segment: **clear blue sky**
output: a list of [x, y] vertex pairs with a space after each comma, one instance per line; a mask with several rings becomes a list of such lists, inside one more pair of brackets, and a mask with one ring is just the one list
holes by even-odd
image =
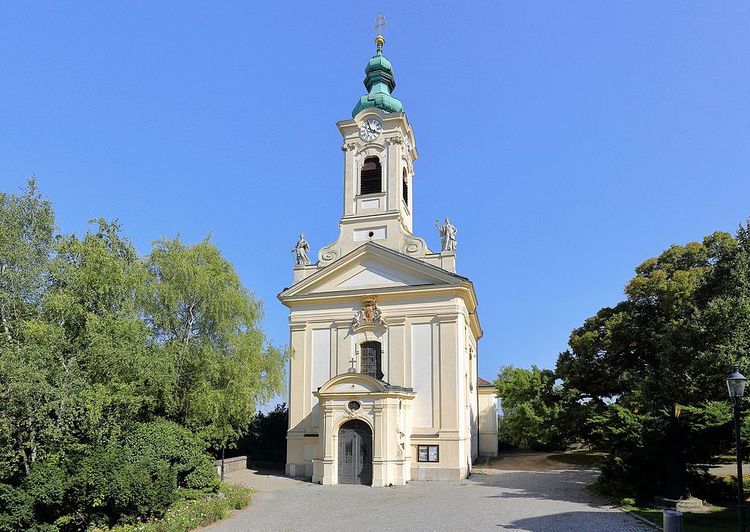
[[448, 215], [459, 229], [458, 269], [476, 283], [485, 335], [480, 345], [480, 375], [492, 379], [501, 364], [553, 366], [572, 329], [601, 307], [618, 302], [636, 264], [673, 244], [691, 241], [716, 230], [733, 231], [750, 213], [750, 4], [744, 1], [481, 2], [477, 3], [357, 2], [17, 2], [4, 4], [0, 26], [0, 190], [15, 190], [34, 171], [45, 194], [54, 202], [61, 231], [83, 232], [88, 218], [117, 218], [143, 254], [157, 237], [178, 235], [192, 243], [209, 234], [265, 305], [265, 329], [276, 343], [287, 344], [287, 311], [274, 296], [292, 280], [292, 246], [302, 230], [315, 250], [335, 239], [342, 208], [342, 155], [335, 121], [347, 118], [363, 90], [363, 68], [374, 50], [372, 20], [379, 10], [389, 18], [385, 52], [396, 67], [397, 92], [415, 129], [420, 154], [413, 188], [416, 232], [438, 248], [434, 219]]

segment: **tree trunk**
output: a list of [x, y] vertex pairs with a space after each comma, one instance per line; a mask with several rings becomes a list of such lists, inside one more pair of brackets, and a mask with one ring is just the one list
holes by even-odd
[[6, 315], [5, 304], [0, 302], [0, 323], [2, 323], [3, 331], [9, 344], [13, 344], [13, 341], [7, 321]]

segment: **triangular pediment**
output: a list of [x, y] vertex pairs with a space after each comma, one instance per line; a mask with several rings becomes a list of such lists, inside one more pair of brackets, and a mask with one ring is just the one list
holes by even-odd
[[280, 296], [284, 297], [365, 290], [443, 285], [455, 285], [461, 283], [462, 278], [456, 275], [426, 263], [373, 243], [368, 243], [284, 291]]
[[335, 279], [325, 288], [334, 289], [353, 289], [386, 286], [414, 286], [424, 284], [432, 284], [432, 280], [424, 276], [416, 275], [403, 269], [393, 265], [389, 265], [371, 258], [365, 258], [348, 273], [356, 272], [344, 279], [339, 278]]

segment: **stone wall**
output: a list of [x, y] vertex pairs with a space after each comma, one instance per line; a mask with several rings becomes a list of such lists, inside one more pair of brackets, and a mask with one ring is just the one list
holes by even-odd
[[[224, 474], [247, 469], [247, 456], [236, 456], [238, 457], [226, 458], [224, 461]], [[221, 475], [221, 459], [219, 459], [214, 461], [218, 474]]]

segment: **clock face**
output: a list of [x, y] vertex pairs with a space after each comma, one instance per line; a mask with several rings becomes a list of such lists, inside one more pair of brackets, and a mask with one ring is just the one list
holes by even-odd
[[361, 125], [359, 130], [359, 134], [362, 139], [366, 141], [371, 141], [378, 137], [378, 136], [382, 131], [382, 124], [378, 120], [374, 119], [369, 119]]

